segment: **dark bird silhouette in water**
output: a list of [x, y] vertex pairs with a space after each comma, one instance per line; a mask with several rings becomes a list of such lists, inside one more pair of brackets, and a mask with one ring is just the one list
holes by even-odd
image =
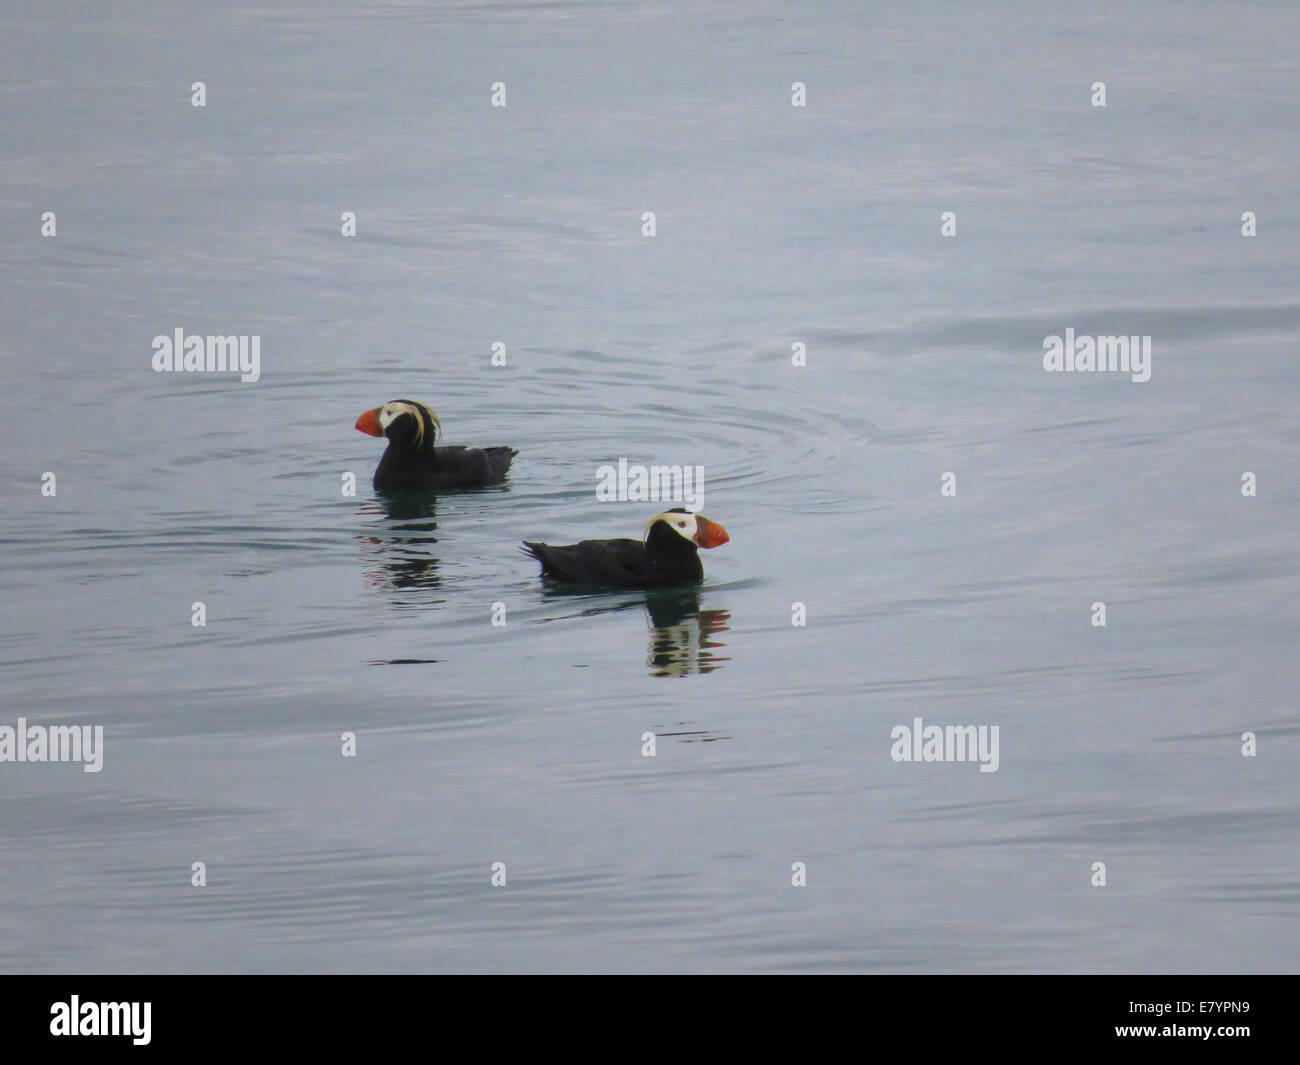
[[585, 587], [631, 589], [658, 588], [703, 580], [703, 570], [697, 548], [712, 548], [728, 542], [729, 536], [723, 527], [702, 515], [676, 508], [655, 516], [647, 522], [642, 540], [629, 539], [585, 540], [573, 545], [557, 546], [525, 541], [522, 550], [541, 563], [543, 577]]
[[365, 412], [356, 419], [355, 428], [369, 435], [387, 438], [388, 445], [375, 472], [373, 485], [380, 492], [433, 491], [479, 487], [501, 483], [518, 451], [508, 447], [473, 448], [461, 446], [434, 446], [442, 428], [438, 417], [428, 406], [409, 400], [395, 400]]

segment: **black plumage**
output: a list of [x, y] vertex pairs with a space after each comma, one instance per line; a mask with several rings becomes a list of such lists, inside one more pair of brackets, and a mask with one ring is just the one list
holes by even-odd
[[472, 448], [463, 446], [435, 446], [441, 423], [433, 411], [423, 404], [408, 400], [394, 400], [384, 406], [364, 413], [357, 419], [356, 428], [370, 435], [387, 437], [388, 445], [374, 474], [373, 487], [380, 492], [416, 491], [437, 491], [479, 487], [500, 483], [505, 477], [517, 451], [509, 447]]
[[721, 525], [679, 508], [651, 518], [644, 541], [627, 538], [582, 541], [574, 545], [557, 546], [525, 541], [522, 550], [541, 563], [542, 576], [569, 584], [598, 588], [658, 588], [703, 580], [703, 569], [697, 547], [712, 548], [728, 541], [728, 537]]

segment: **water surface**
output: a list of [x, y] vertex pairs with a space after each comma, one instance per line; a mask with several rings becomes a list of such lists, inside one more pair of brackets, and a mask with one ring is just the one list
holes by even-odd
[[[0, 38], [1, 419], [5, 427], [0, 720], [104, 725], [105, 767], [0, 764], [0, 967], [7, 971], [1295, 971], [1299, 942], [1296, 453], [1298, 38], [1291, 4], [1011, 5], [560, 3], [168, 4], [10, 8]], [[597, 468], [619, 460], [704, 467], [703, 510], [731, 533], [694, 591], [563, 595], [543, 587], [518, 541], [635, 535], [656, 505], [596, 501]], [[452, 441], [520, 449], [506, 486], [415, 501], [377, 498], [368, 483], [381, 445], [351, 428], [360, 411], [400, 396], [430, 402]], [[261, 336], [262, 379], [151, 372], [151, 338], [175, 330]], [[1042, 341], [1065, 331], [1153, 336], [1153, 379], [1044, 373]], [[892, 762], [890, 729], [914, 720], [1000, 726], [1000, 769]], [[941, 212], [957, 212], [958, 236], [939, 236]], [[1240, 236], [1242, 211], [1257, 212], [1258, 237]], [[40, 237], [41, 212], [57, 213], [57, 237]]]

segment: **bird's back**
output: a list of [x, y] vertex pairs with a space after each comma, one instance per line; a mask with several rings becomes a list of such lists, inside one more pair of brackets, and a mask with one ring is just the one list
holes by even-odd
[[507, 447], [472, 448], [463, 446], [442, 446], [434, 449], [436, 459], [434, 467], [436, 479], [448, 486], [465, 486], [498, 484], [506, 476], [517, 450]]
[[533, 542], [525, 542], [525, 551], [540, 562], [544, 576], [570, 583], [614, 587], [634, 584], [652, 575], [653, 567], [643, 543], [638, 540], [624, 538], [609, 540], [586, 540], [573, 545], [555, 546]]

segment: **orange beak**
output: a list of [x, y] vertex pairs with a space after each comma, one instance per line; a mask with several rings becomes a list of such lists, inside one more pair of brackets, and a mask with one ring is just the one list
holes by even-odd
[[711, 548], [719, 546], [728, 542], [729, 537], [725, 529], [719, 524], [701, 516], [697, 516], [697, 530], [694, 540], [700, 547]]
[[355, 424], [356, 429], [371, 436], [380, 437], [384, 436], [384, 432], [378, 421], [378, 415], [381, 408], [376, 408], [365, 412], [358, 417]]

